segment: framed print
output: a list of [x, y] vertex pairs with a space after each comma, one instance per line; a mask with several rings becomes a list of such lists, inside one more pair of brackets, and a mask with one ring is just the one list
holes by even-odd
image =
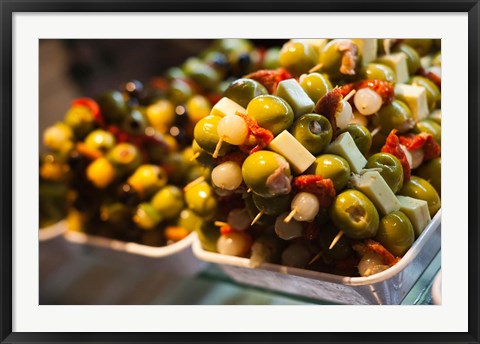
[[435, 342], [478, 343], [478, 222], [479, 44], [479, 1], [409, 3], [328, 1], [287, 3], [283, 2], [179, 2], [161, 1], [21, 2], [0, 0], [2, 21], [1, 56], [1, 260], [1, 343], [72, 342], [132, 343], [153, 342]]

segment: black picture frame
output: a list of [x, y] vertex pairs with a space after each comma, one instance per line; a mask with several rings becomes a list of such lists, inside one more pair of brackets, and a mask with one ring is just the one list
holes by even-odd
[[[478, 96], [480, 88], [479, 59], [480, 5], [478, 0], [455, 1], [451, 0], [431, 1], [382, 1], [378, 0], [358, 1], [320, 1], [298, 0], [293, 3], [289, 1], [278, 1], [256, 0], [222, 2], [213, 0], [195, 1], [176, 1], [146, 0], [134, 2], [101, 0], [83, 1], [40, 0], [36, 1], [0, 0], [2, 34], [0, 45], [1, 70], [0, 99], [1, 108], [0, 125], [1, 154], [0, 159], [0, 217], [1, 221], [0, 240], [0, 292], [0, 343], [147, 343], [226, 342], [245, 343], [323, 342], [346, 343], [360, 342], [423, 343], [479, 343], [479, 220], [480, 214], [478, 210], [480, 190], [478, 181], [480, 156], [478, 147], [480, 129]], [[468, 332], [462, 333], [320, 333], [151, 333], [31, 333], [12, 332], [12, 237], [13, 233], [12, 206], [12, 182], [14, 177], [12, 167], [12, 19], [14, 12], [186, 12], [252, 12], [252, 8], [257, 12], [364, 12], [468, 12], [468, 123], [469, 165], [468, 170], [469, 182], [468, 211], [469, 236], [468, 297], [469, 301]]]

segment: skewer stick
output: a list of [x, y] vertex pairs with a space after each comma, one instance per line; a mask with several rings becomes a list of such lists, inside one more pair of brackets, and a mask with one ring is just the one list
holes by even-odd
[[372, 137], [376, 135], [381, 130], [381, 126], [379, 126], [375, 128], [371, 131], [371, 135]]
[[344, 233], [343, 230], [340, 230], [336, 236], [333, 240], [329, 247], [329, 250], [331, 250], [339, 240], [340, 240]]
[[323, 255], [323, 251], [321, 251], [316, 255], [309, 261], [308, 265], [310, 265], [316, 261]]
[[308, 72], [311, 73], [318, 71], [323, 68], [324, 64], [322, 63], [320, 63], [311, 68]]
[[297, 207], [294, 207], [292, 210], [284, 220], [285, 223], [289, 223], [290, 221], [296, 213], [297, 211]]
[[251, 227], [252, 226], [262, 217], [264, 213], [264, 209], [262, 209], [255, 217], [252, 221], [251, 223]]
[[220, 137], [215, 149], [214, 153], [212, 154], [213, 158], [217, 158], [222, 145], [224, 140], [224, 137], [222, 136]]
[[200, 155], [200, 152], [196, 152], [189, 160], [189, 161], [193, 161], [197, 159]]
[[247, 189], [247, 193], [253, 192], [252, 191], [252, 189], [250, 187]]
[[390, 49], [392, 44], [392, 40], [390, 39], [385, 39], [383, 42], [383, 47], [385, 51], [386, 55], [390, 55]]
[[187, 191], [193, 187], [205, 181], [205, 177], [201, 176], [189, 183], [184, 187], [184, 191]]
[[221, 227], [225, 226], [229, 226], [229, 224], [225, 222], [219, 221], [215, 221], [214, 224], [216, 226]]
[[354, 89], [348, 93], [344, 98], [343, 100], [348, 101], [356, 92], [356, 90]]

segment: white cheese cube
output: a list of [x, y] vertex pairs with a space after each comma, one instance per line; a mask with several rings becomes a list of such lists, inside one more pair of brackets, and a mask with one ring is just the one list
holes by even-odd
[[376, 39], [353, 39], [353, 42], [358, 46], [361, 57], [361, 62], [364, 66], [374, 61], [377, 57], [378, 44], [378, 40]]
[[415, 120], [418, 121], [424, 119], [428, 116], [429, 112], [426, 89], [421, 86], [405, 84], [397, 83], [394, 88], [395, 96], [398, 99], [406, 103], [410, 109]]
[[400, 203], [393, 192], [378, 171], [368, 171], [360, 175], [352, 175], [351, 181], [354, 188], [362, 192], [373, 202], [377, 209], [382, 215], [386, 215], [392, 212], [400, 209]]
[[302, 173], [306, 170], [312, 165], [315, 160], [315, 156], [312, 155], [301, 143], [297, 141], [295, 137], [286, 130], [284, 130], [271, 141], [268, 147], [273, 151], [283, 156], [290, 164], [293, 170], [297, 173]]
[[224, 117], [228, 115], [236, 115], [237, 111], [241, 113], [246, 114], [247, 113], [246, 109], [242, 107], [242, 106], [230, 99], [226, 97], [223, 97], [215, 104], [211, 110], [210, 115], [216, 115], [214, 116]]
[[283, 99], [291, 106], [294, 113], [295, 119], [305, 114], [312, 112], [315, 105], [314, 103], [300, 85], [298, 81], [294, 79], [288, 79], [280, 82], [276, 90], [276, 96], [277, 96]]
[[344, 158], [349, 164], [351, 169], [354, 173], [358, 173], [364, 168], [367, 163], [367, 161], [358, 148], [349, 132], [346, 132], [339, 135], [332, 143], [331, 142], [324, 152], [338, 155]]
[[405, 83], [408, 81], [409, 77], [406, 55], [402, 51], [397, 53], [393, 53], [388, 55], [384, 55], [380, 57], [377, 61], [378, 62], [386, 65], [393, 69], [396, 75], [396, 82], [401, 83]]
[[427, 201], [413, 198], [411, 197], [398, 195], [396, 196], [400, 203], [400, 210], [405, 213], [410, 220], [413, 226], [416, 238], [420, 235], [431, 220]]

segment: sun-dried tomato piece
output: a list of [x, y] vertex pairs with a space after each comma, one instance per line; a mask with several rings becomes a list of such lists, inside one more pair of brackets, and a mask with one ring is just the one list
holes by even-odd
[[399, 138], [396, 134], [397, 130], [393, 129], [388, 136], [386, 140], [385, 145], [381, 148], [381, 152], [388, 153], [393, 155], [398, 158], [401, 163], [403, 168], [404, 178], [405, 181], [409, 180], [411, 175], [411, 170], [405, 153], [400, 146], [400, 142]]
[[268, 130], [259, 126], [255, 119], [252, 118], [245, 114], [239, 113], [241, 112], [236, 112], [237, 115], [243, 118], [248, 128], [249, 135], [253, 135], [256, 141], [256, 145], [252, 147], [251, 145], [242, 145], [239, 147], [242, 151], [246, 153], [251, 154], [265, 147], [273, 140], [274, 136], [271, 131]]
[[315, 106], [314, 112], [321, 115], [325, 116], [330, 122], [332, 127], [333, 137], [334, 139], [336, 136], [337, 128], [335, 115], [337, 111], [338, 107], [340, 103], [343, 98], [342, 91], [340, 88], [336, 87], [334, 89], [327, 93], [321, 98], [319, 100]]
[[255, 72], [246, 75], [243, 77], [255, 80], [262, 84], [268, 91], [270, 94], [274, 94], [279, 83], [284, 80], [290, 79], [293, 77], [285, 68], [279, 68], [274, 70], [259, 70]]
[[441, 151], [441, 147], [436, 142], [432, 134], [426, 133], [421, 133], [416, 135], [414, 134], [409, 134], [403, 135], [399, 137], [400, 143], [405, 146], [408, 150], [412, 150], [422, 148], [424, 153], [424, 162], [440, 156]]
[[220, 228], [220, 233], [223, 235], [231, 233], [233, 230], [233, 229], [230, 225], [226, 224], [227, 225], [222, 225]]
[[378, 242], [374, 240], [370, 239], [366, 239], [362, 242], [366, 247], [368, 250], [372, 251], [380, 256], [385, 264], [391, 266], [395, 265], [401, 258], [400, 257], [396, 257], [391, 253], [382, 245]]
[[389, 82], [381, 80], [362, 80], [357, 82], [353, 83], [346, 84], [341, 87], [341, 92], [344, 97], [348, 94], [353, 90], [358, 90], [364, 88], [369, 88], [379, 94], [382, 99], [382, 104], [388, 104], [393, 100], [395, 95], [394, 90], [393, 84]]
[[342, 60], [340, 70], [341, 73], [347, 75], [355, 75], [355, 70], [358, 57], [358, 46], [350, 40], [341, 40], [337, 46], [337, 50], [343, 53]]
[[293, 180], [293, 184], [297, 191], [298, 192], [302, 191], [311, 193], [317, 196], [321, 207], [329, 207], [332, 203], [336, 195], [335, 189], [332, 180], [327, 178], [324, 178], [318, 175], [302, 175], [297, 177]]

